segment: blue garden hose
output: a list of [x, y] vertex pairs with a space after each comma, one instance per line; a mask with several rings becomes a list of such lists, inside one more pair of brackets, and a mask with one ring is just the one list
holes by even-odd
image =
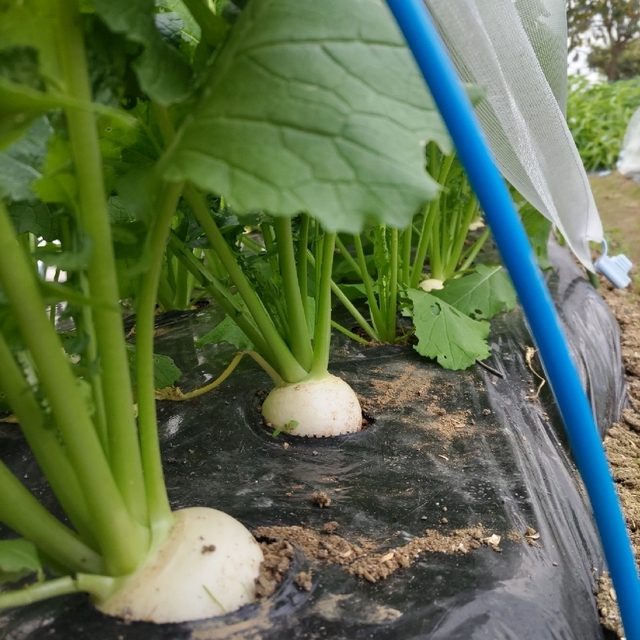
[[386, 0], [415, 58], [448, 129], [471, 184], [479, 200], [505, 265], [511, 277], [528, 321], [562, 416], [577, 466], [586, 487], [618, 600], [627, 640], [640, 640], [640, 581], [621, 509], [589, 402], [584, 391], [553, 304], [525, 232], [466, 95], [440, 37], [422, 0]]

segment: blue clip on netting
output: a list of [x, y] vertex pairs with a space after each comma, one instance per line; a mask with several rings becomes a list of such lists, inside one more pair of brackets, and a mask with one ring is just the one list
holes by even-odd
[[623, 253], [613, 257], [608, 256], [608, 247], [607, 242], [603, 239], [603, 254], [594, 264], [595, 269], [609, 280], [616, 288], [626, 288], [631, 282], [631, 278], [627, 275], [633, 266], [633, 264]]

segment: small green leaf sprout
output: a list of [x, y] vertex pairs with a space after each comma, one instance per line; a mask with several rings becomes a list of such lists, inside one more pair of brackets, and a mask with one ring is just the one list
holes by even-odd
[[271, 435], [274, 439], [282, 433], [290, 434], [299, 424], [296, 420], [290, 420], [289, 422], [278, 428], [275, 428]]

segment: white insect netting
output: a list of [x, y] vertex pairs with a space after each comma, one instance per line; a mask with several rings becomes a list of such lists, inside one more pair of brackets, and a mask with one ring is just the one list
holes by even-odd
[[623, 141], [622, 149], [617, 167], [619, 172], [629, 178], [640, 183], [640, 107], [634, 113], [628, 124]]
[[567, 53], [566, 0], [424, 0], [438, 26], [460, 75], [464, 81], [484, 86], [487, 95], [476, 108], [485, 133], [503, 175], [531, 204], [556, 225], [577, 257], [586, 267], [593, 270], [588, 241], [602, 241], [602, 226], [582, 163], [565, 120], [567, 85]]

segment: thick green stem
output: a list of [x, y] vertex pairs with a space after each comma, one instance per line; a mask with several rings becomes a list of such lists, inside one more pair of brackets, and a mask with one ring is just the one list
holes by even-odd
[[[143, 525], [148, 521], [141, 458], [133, 408], [133, 399], [122, 317], [119, 307], [119, 290], [103, 176], [99, 143], [94, 114], [89, 111], [69, 107], [65, 110], [77, 181], [81, 228], [89, 235], [93, 244], [87, 275], [91, 292], [110, 304], [94, 308], [94, 324], [101, 367], [105, 407], [109, 436], [109, 455], [111, 469], [130, 513]], [[74, 0], [57, 0], [59, 23], [56, 30], [56, 38], [67, 96], [90, 103], [92, 98], [85, 50], [81, 16]]]
[[[83, 305], [76, 321], [78, 334], [84, 333], [88, 337], [88, 341], [84, 357], [87, 361], [88, 377], [92, 390], [92, 397], [94, 405], [94, 411], [93, 422], [107, 458], [109, 457], [109, 448], [107, 418], [101, 375], [94, 372], [98, 362], [97, 342], [93, 320], [93, 311], [89, 305]], [[79, 277], [83, 293], [88, 297], [91, 297], [85, 275], [81, 273]]]
[[487, 227], [476, 241], [462, 257], [459, 269], [460, 272], [467, 270], [475, 259], [489, 236], [490, 231], [488, 227]]
[[67, 449], [68, 455], [82, 489], [91, 518], [93, 528], [106, 562], [108, 572], [116, 575], [131, 572], [147, 551], [147, 531], [135, 523], [122, 498], [93, 425], [85, 402], [78, 388], [78, 384], [63, 350], [59, 337], [48, 321], [43, 300], [32, 269], [18, 243], [6, 208], [0, 202], [0, 281], [22, 335], [38, 371], [39, 379]]
[[149, 238], [148, 266], [141, 283], [137, 307], [136, 322], [136, 380], [138, 404], [138, 421], [140, 436], [140, 442], [150, 524], [154, 532], [166, 532], [173, 522], [171, 510], [165, 487], [157, 427], [157, 419], [155, 397], [153, 349], [154, 345], [154, 312], [163, 257], [171, 223], [182, 191], [182, 183], [165, 185], [160, 196]]
[[278, 273], [279, 269], [278, 253], [271, 225], [265, 222], [260, 225], [260, 228], [265, 248], [272, 273]]
[[14, 358], [4, 338], [0, 333], [0, 387], [19, 422], [22, 431], [34, 455], [66, 514], [89, 546], [96, 547], [97, 543], [91, 527], [89, 512], [76, 475], [56, 435], [54, 425], [46, 423], [45, 416]]
[[371, 315], [373, 325], [378, 341], [383, 336], [385, 323], [373, 289], [373, 282], [368, 272], [365, 256], [360, 236], [354, 235], [353, 238], [357, 257]]
[[[158, 301], [164, 311], [174, 310], [174, 303], [175, 295], [168, 281], [166, 273], [162, 272], [160, 276], [157, 295]], [[168, 256], [168, 261], [172, 259], [171, 256]]]
[[[310, 370], [313, 357], [313, 351], [307, 323], [303, 300], [300, 290], [290, 219], [282, 217], [276, 217], [274, 223], [279, 261], [280, 273], [282, 278], [290, 337], [290, 347], [293, 355], [305, 370]], [[302, 259], [306, 263], [303, 253]]]
[[174, 302], [173, 304], [175, 309], [188, 309], [189, 307], [191, 295], [193, 287], [193, 280], [190, 273], [184, 268], [179, 263], [176, 267], [176, 288]]
[[0, 520], [17, 533], [31, 541], [44, 553], [70, 570], [97, 573], [103, 573], [105, 568], [103, 560], [99, 555], [80, 540], [74, 532], [64, 525], [48, 511], [39, 502], [22, 484], [1, 461], [0, 463]]
[[441, 216], [436, 216], [436, 217], [433, 223], [431, 235], [429, 256], [430, 266], [430, 272], [431, 278], [444, 280], [444, 267], [441, 254], [441, 244], [440, 240], [441, 228]]
[[307, 376], [307, 372], [293, 356], [283, 339], [279, 334], [264, 307], [234, 257], [211, 215], [201, 195], [189, 184], [185, 189], [185, 196], [210, 242], [228, 273], [231, 280], [236, 287], [264, 338], [268, 343], [273, 353], [275, 368], [284, 380], [291, 383], [299, 382]]
[[[332, 279], [331, 286], [332, 292], [345, 307], [363, 330], [370, 336], [371, 340], [378, 342], [382, 342], [375, 330], [366, 319], [362, 315], [339, 287]], [[307, 259], [314, 268], [316, 265], [315, 258], [309, 249], [307, 252]], [[332, 322], [332, 327], [336, 324]], [[366, 341], [363, 342], [368, 344]]]
[[400, 283], [404, 288], [408, 288], [410, 283], [411, 271], [411, 255], [412, 247], [413, 225], [413, 221], [403, 232], [401, 237], [402, 247], [402, 265]]
[[456, 270], [456, 266], [460, 260], [463, 251], [464, 243], [468, 235], [469, 227], [477, 212], [478, 208], [478, 201], [474, 194], [470, 194], [470, 198], [459, 226], [455, 231], [455, 240], [451, 249], [449, 259], [446, 268], [446, 278], [452, 277]]
[[398, 229], [391, 229], [391, 274], [389, 284], [389, 305], [387, 311], [386, 334], [386, 342], [394, 342], [396, 335], [397, 313], [398, 281], [398, 266], [399, 248]]
[[206, 0], [183, 0], [191, 14], [198, 24], [201, 30], [201, 39], [213, 47], [217, 46], [223, 39], [228, 30], [229, 26], [227, 22], [220, 16], [218, 16], [211, 11], [209, 2]]
[[0, 610], [16, 607], [21, 607], [36, 602], [54, 597], [78, 592], [79, 589], [74, 579], [70, 577], [64, 577], [39, 583], [17, 590], [5, 592], [0, 594]]
[[347, 329], [343, 326], [336, 322], [332, 320], [331, 324], [333, 328], [334, 328], [356, 342], [363, 345], [367, 346], [371, 345], [369, 341], [354, 333]]
[[360, 279], [364, 281], [360, 266], [356, 261], [351, 255], [349, 251], [342, 241], [338, 235], [336, 238], [336, 245], [341, 254], [346, 261], [355, 272]]
[[316, 292], [316, 305], [317, 303], [314, 338], [314, 350], [313, 365], [311, 371], [312, 376], [319, 377], [327, 374], [330, 354], [331, 326], [331, 290], [333, 261], [336, 233], [325, 233], [322, 245], [322, 254], [321, 258], [319, 287]]
[[416, 288], [420, 282], [420, 278], [423, 272], [424, 265], [429, 247], [432, 226], [439, 211], [439, 199], [437, 198], [429, 203], [424, 209], [422, 223], [419, 234], [418, 244], [414, 258], [409, 284], [411, 288]]
[[297, 272], [300, 295], [302, 299], [305, 315], [308, 321], [309, 316], [308, 299], [308, 263], [306, 257], [307, 248], [309, 240], [309, 233], [311, 221], [310, 215], [302, 213], [301, 216], [297, 250]]
[[273, 363], [273, 353], [252, 320], [234, 299], [232, 295], [222, 282], [201, 263], [181, 242], [174, 233], [170, 232], [169, 240], [178, 258], [205, 290], [209, 293], [225, 312], [241, 329], [261, 354], [269, 361]]
[[[419, 237], [418, 246], [414, 260], [411, 276], [410, 284], [411, 288], [416, 288], [419, 284], [430, 242], [433, 237], [433, 225], [439, 217], [441, 195], [434, 200], [431, 201], [423, 217], [423, 222]], [[454, 160], [456, 154], [452, 153], [447, 156], [442, 164], [437, 171], [437, 180], [440, 185], [444, 186]], [[436, 178], [435, 173], [437, 164], [435, 160], [432, 160], [433, 170], [430, 165], [433, 177]]]

